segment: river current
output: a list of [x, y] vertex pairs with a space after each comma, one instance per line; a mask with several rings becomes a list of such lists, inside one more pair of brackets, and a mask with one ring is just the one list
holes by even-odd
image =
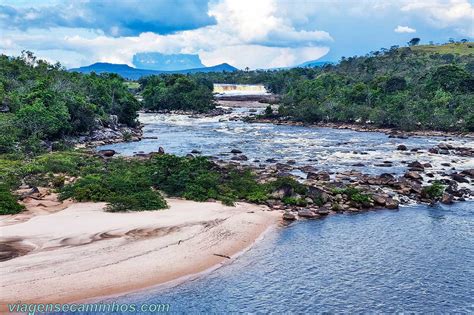
[[[234, 261], [210, 273], [170, 288], [154, 288], [112, 299], [120, 303], [169, 303], [172, 313], [256, 313], [260, 312], [331, 313], [401, 312], [474, 313], [474, 203], [470, 201], [447, 206], [408, 205], [397, 211], [384, 210], [353, 215], [334, 215], [321, 220], [299, 221], [272, 231], [253, 247]], [[407, 170], [405, 161], [431, 162], [435, 174], [474, 167], [473, 158], [428, 154], [427, 149], [443, 142], [461, 146], [469, 146], [469, 140], [461, 138], [431, 137], [389, 138], [384, 134], [375, 132], [361, 133], [356, 131], [263, 124], [234, 121], [230, 118], [249, 110], [239, 108], [231, 115], [209, 118], [195, 118], [173, 115], [143, 114], [140, 119], [145, 124], [144, 136], [149, 138], [139, 142], [115, 144], [101, 147], [114, 149], [123, 155], [155, 151], [161, 146], [169, 153], [185, 155], [196, 149], [207, 155], [227, 159], [232, 158], [231, 149], [240, 149], [249, 159], [247, 164], [260, 164], [270, 157], [282, 162], [295, 159], [297, 165], [312, 165], [319, 169], [338, 171], [356, 169], [364, 173], [375, 174], [386, 172], [401, 174]], [[393, 167], [378, 167], [385, 160], [392, 161]], [[407, 145], [408, 151], [395, 150], [398, 144]], [[410, 152], [411, 148], [418, 148], [420, 152]], [[364, 164], [355, 168], [354, 163]]]

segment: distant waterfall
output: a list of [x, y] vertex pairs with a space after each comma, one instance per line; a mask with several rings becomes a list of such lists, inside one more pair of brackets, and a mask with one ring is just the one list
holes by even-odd
[[269, 94], [263, 85], [256, 85], [236, 84], [214, 84], [213, 92], [218, 94], [227, 95], [264, 95]]

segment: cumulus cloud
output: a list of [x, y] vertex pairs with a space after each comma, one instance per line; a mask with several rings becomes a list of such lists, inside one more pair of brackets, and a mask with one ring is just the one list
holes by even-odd
[[416, 31], [416, 29], [411, 28], [407, 26], [402, 26], [398, 25], [394, 30], [394, 32], [399, 33], [415, 33]]
[[401, 11], [406, 12], [412, 12], [416, 14], [421, 18], [426, 19], [434, 26], [442, 28], [447, 27], [454, 27], [461, 35], [474, 36], [474, 5], [468, 0], [417, 0], [415, 1], [405, 1], [401, 8]]
[[61, 27], [97, 29], [105, 34], [113, 37], [136, 35], [146, 31], [164, 34], [185, 30], [194, 29], [204, 26], [215, 24], [215, 20], [207, 14], [208, 10], [208, 0], [130, 0], [124, 1], [102, 0], [88, 0], [84, 1], [66, 0], [58, 4], [29, 7], [24, 6], [18, 7], [0, 5], [0, 24], [2, 28], [17, 29], [46, 28]]
[[[238, 0], [220, 0], [209, 4], [207, 17], [216, 23], [195, 29], [180, 31], [168, 34], [160, 34], [148, 26], [131, 27], [120, 19], [120, 24], [110, 24], [120, 26], [118, 30], [96, 32], [94, 37], [90, 32], [86, 36], [80, 32], [80, 28], [70, 28], [71, 33], [56, 37], [59, 28], [52, 28], [38, 32], [14, 32], [2, 39], [11, 49], [12, 40], [18, 46], [41, 52], [45, 50], [61, 50], [80, 54], [84, 57], [70, 62], [66, 66], [80, 66], [87, 59], [91, 63], [96, 61], [132, 64], [133, 56], [140, 52], [157, 52], [167, 54], [199, 54], [205, 66], [226, 62], [241, 68], [285, 67], [294, 65], [310, 59], [316, 59], [327, 53], [329, 49], [321, 44], [333, 40], [327, 32], [315, 29], [295, 29], [291, 20], [280, 16], [276, 0]], [[112, 34], [123, 34], [125, 29], [143, 29], [150, 30], [134, 36], [109, 36]], [[33, 21], [39, 21], [38, 17], [32, 16]], [[87, 9], [92, 7], [88, 1]], [[63, 18], [69, 22], [72, 18]], [[21, 19], [27, 19], [24, 14]], [[61, 30], [68, 28], [62, 26]], [[172, 19], [181, 14], [176, 14]]]

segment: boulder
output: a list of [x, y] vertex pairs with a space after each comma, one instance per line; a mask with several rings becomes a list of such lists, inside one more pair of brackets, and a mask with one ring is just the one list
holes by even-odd
[[197, 150], [198, 149], [194, 149], [190, 152], [193, 154], [201, 154], [201, 151]]
[[472, 178], [474, 178], [474, 169], [469, 169], [461, 171], [461, 174], [464, 175], [468, 176]]
[[111, 157], [115, 155], [116, 153], [116, 151], [114, 150], [99, 150], [98, 153], [99, 154], [104, 157]]
[[328, 181], [330, 180], [330, 176], [328, 172], [322, 171], [317, 173], [312, 172], [308, 172], [307, 175], [307, 179], [309, 179], [321, 181]]
[[415, 162], [411, 162], [406, 165], [412, 170], [419, 171], [424, 171], [424, 165], [421, 163], [417, 161], [413, 161]]
[[296, 220], [296, 216], [292, 213], [288, 212], [285, 212], [283, 215], [283, 220], [292, 221]]
[[397, 146], [397, 150], [404, 151], [405, 151], [409, 148], [405, 147], [407, 146], [402, 144]]
[[404, 177], [407, 178], [415, 180], [422, 180], [422, 177], [418, 172], [414, 171], [409, 171], [405, 173]]
[[298, 211], [298, 216], [304, 218], [314, 218], [318, 217], [318, 215], [312, 211], [308, 209], [303, 209]]
[[231, 158], [231, 160], [240, 161], [247, 161], [248, 159], [248, 157], [244, 155], [237, 155], [239, 156], [235, 156]]
[[450, 194], [445, 192], [444, 194], [443, 192], [443, 195], [441, 199], [441, 203], [446, 204], [451, 204], [453, 203], [453, 199], [454, 199], [453, 195]]
[[462, 175], [457, 173], [455, 173], [451, 175], [451, 178], [455, 180], [456, 182], [463, 183], [469, 183], [469, 180]]
[[160, 146], [158, 150], [158, 153], [161, 154], [165, 154], [165, 152], [164, 148]]
[[230, 152], [230, 153], [235, 154], [240, 154], [243, 152], [240, 150], [236, 149], [232, 149]]
[[384, 196], [378, 195], [373, 195], [372, 198], [375, 203], [376, 204], [381, 206], [385, 206], [386, 202], [386, 198]]
[[386, 200], [385, 207], [388, 209], [398, 209], [399, 207], [399, 202], [396, 200], [390, 198]]

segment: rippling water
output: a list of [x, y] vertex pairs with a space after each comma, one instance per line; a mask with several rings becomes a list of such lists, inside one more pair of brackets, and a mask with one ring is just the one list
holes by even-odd
[[396, 211], [382, 211], [351, 215], [338, 215], [315, 221], [301, 221], [267, 234], [265, 238], [234, 262], [197, 279], [172, 288], [162, 289], [157, 288], [121, 297], [114, 301], [122, 303], [171, 303], [171, 311], [188, 313], [209, 312], [225, 313], [230, 312], [277, 312], [290, 311], [298, 313], [335, 312], [405, 312], [474, 313], [474, 202], [432, 208], [422, 205], [406, 207]]
[[[369, 212], [355, 215], [335, 215], [322, 220], [297, 222], [266, 235], [264, 239], [234, 262], [200, 278], [171, 288], [156, 288], [118, 298], [117, 302], [144, 303], [170, 303], [172, 311], [180, 313], [275, 312], [291, 311], [299, 313], [342, 312], [348, 313], [367, 312], [405, 312], [474, 313], [474, 202], [466, 202], [448, 206], [411, 205], [396, 211]], [[391, 172], [398, 175], [406, 170], [405, 161], [429, 162], [433, 164], [433, 172], [449, 172], [453, 169], [474, 168], [474, 159], [430, 154], [426, 150], [442, 141], [460, 146], [469, 146], [468, 140], [460, 138], [414, 137], [407, 139], [391, 139], [383, 133], [360, 133], [355, 131], [260, 124], [248, 124], [238, 121], [228, 121], [229, 116], [194, 119], [183, 116], [146, 114], [141, 117], [146, 126], [144, 130], [146, 137], [159, 137], [138, 142], [106, 146], [128, 156], [139, 151], [155, 151], [162, 145], [168, 153], [184, 155], [196, 148], [204, 154], [230, 159], [230, 149], [237, 148], [250, 158], [248, 163], [273, 157], [282, 162], [293, 159], [300, 165], [313, 165], [318, 168], [341, 171], [355, 168], [351, 165], [360, 161], [366, 165], [357, 169], [366, 173]], [[397, 144], [404, 144], [410, 148], [421, 148], [421, 153], [395, 151]], [[388, 168], [375, 166], [385, 160], [394, 161], [393, 167]], [[448, 162], [453, 164], [448, 167], [440, 164]]]
[[[385, 134], [377, 132], [360, 132], [327, 128], [317, 128], [255, 123], [245, 123], [241, 121], [228, 121], [229, 117], [243, 113], [241, 108], [234, 114], [209, 118], [192, 118], [182, 115], [142, 114], [140, 118], [144, 125], [144, 137], [154, 137], [158, 139], [145, 139], [139, 142], [114, 144], [101, 147], [114, 149], [124, 155], [130, 155], [142, 151], [146, 153], [157, 151], [159, 146], [164, 147], [166, 152], [184, 156], [194, 149], [201, 151], [203, 155], [213, 155], [225, 160], [234, 156], [228, 152], [235, 148], [240, 149], [250, 160], [246, 163], [260, 164], [270, 157], [284, 163], [289, 159], [296, 160], [296, 166], [311, 165], [319, 169], [342, 171], [354, 169], [369, 174], [378, 174], [388, 172], [401, 175], [407, 168], [403, 161], [411, 161], [418, 160], [423, 163], [429, 162], [433, 165], [432, 172], [451, 172], [453, 167], [460, 170], [474, 167], [474, 159], [465, 157], [449, 156], [428, 153], [427, 150], [443, 141], [458, 146], [469, 146], [472, 139], [437, 137], [411, 137], [407, 139], [390, 138]], [[409, 149], [420, 148], [420, 152], [399, 151], [395, 148], [400, 144], [405, 144]], [[383, 167], [377, 166], [388, 160], [393, 162], [393, 167]], [[451, 167], [440, 165], [447, 162], [452, 163]], [[364, 166], [353, 167], [357, 163], [363, 163]]]

